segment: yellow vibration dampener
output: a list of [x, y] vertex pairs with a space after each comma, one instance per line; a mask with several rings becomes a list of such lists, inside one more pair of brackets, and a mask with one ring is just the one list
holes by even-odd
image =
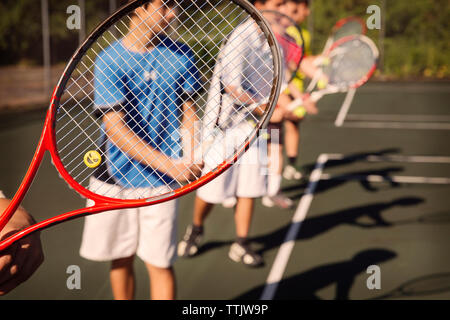
[[99, 152], [98, 152], [94, 150], [89, 150], [84, 156], [84, 162], [87, 167], [91, 168], [95, 168], [99, 166], [101, 164], [102, 158]]

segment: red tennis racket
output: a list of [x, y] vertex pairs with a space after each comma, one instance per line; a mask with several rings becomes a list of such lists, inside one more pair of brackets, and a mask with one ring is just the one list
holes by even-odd
[[[311, 100], [317, 103], [324, 95], [342, 92], [346, 92], [351, 89], [355, 89], [360, 87], [366, 83], [372, 76], [376, 70], [379, 53], [378, 49], [371, 39], [363, 35], [355, 35], [342, 38], [335, 42], [320, 58], [322, 61], [312, 80], [315, 86], [310, 86], [305, 96], [310, 96]], [[297, 107], [303, 103], [303, 99], [297, 99], [288, 106], [289, 110], [294, 111]], [[326, 83], [320, 85], [319, 79], [327, 79]]]
[[341, 19], [333, 26], [331, 35], [329, 37], [324, 48], [324, 52], [330, 48], [332, 44], [341, 39], [348, 36], [355, 35], [365, 35], [367, 31], [367, 28], [364, 20], [359, 17], [354, 16], [348, 17]]
[[[94, 206], [65, 213], [37, 223], [0, 242], [1, 251], [16, 241], [32, 233], [71, 219], [111, 210], [152, 205], [177, 198], [194, 190], [212, 180], [230, 167], [248, 148], [269, 121], [280, 91], [281, 55], [275, 37], [266, 21], [254, 7], [244, 0], [207, 1], [164, 1], [162, 6], [155, 6], [159, 1], [137, 0], [122, 7], [94, 30], [71, 58], [53, 93], [41, 137], [30, 166], [18, 190], [6, 211], [0, 216], [0, 231], [5, 226], [20, 204], [31, 184], [47, 150], [56, 169], [69, 186], [81, 195], [94, 201]], [[201, 162], [196, 155], [214, 152], [214, 146], [225, 140], [231, 129], [244, 121], [252, 121], [252, 129], [241, 133], [234, 146], [221, 154], [214, 154], [218, 165], [210, 171], [201, 170]], [[239, 108], [234, 113], [236, 121], [231, 122], [226, 129], [214, 124], [209, 136], [204, 137], [202, 127], [211, 126], [210, 119], [215, 119], [218, 113], [210, 103], [208, 109], [206, 98], [220, 100], [223, 95], [231, 95]], [[233, 92], [223, 90], [214, 97], [209, 91], [216, 63], [221, 54], [221, 65], [231, 69], [239, 80]], [[252, 59], [246, 59], [248, 54], [246, 47], [237, 47], [229, 52], [245, 61], [256, 61], [241, 68], [234, 60], [231, 66], [221, 50], [221, 43], [231, 35], [257, 50], [251, 50]], [[93, 189], [89, 182], [93, 176], [102, 181], [102, 188]], [[116, 187], [132, 196], [111, 195], [107, 191]]]

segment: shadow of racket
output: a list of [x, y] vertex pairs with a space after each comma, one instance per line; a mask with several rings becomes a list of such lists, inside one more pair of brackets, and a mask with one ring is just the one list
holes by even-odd
[[398, 298], [412, 297], [416, 297], [447, 292], [450, 292], [450, 273], [440, 273], [438, 274], [428, 275], [411, 280], [403, 284], [397, 288], [383, 295], [370, 299], [371, 300], [376, 300]]

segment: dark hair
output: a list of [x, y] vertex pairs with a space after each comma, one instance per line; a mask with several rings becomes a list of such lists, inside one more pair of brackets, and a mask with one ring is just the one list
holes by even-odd
[[[163, 4], [167, 6], [172, 7], [176, 5], [176, 4], [175, 0], [163, 0]], [[135, 1], [136, 0], [128, 0], [128, 3], [131, 3]], [[152, 2], [155, 0], [151, 0], [148, 2]], [[148, 4], [149, 3], [145, 4], [148, 5]]]
[[[176, 1], [174, 0], [163, 0], [163, 4], [169, 7], [174, 7], [176, 5]], [[149, 3], [153, 2], [156, 0], [151, 0], [145, 4], [144, 7], [146, 10], [148, 7]], [[130, 15], [132, 18], [135, 14], [135, 13], [134, 11], [128, 15]], [[128, 0], [128, 3], [131, 3], [135, 1], [136, 0]]]
[[286, 2], [294, 2], [298, 4], [302, 4], [303, 3], [307, 6], [309, 6], [309, 2], [311, 1], [308, 0], [286, 0]]
[[269, 0], [250, 0], [248, 1], [254, 5], [256, 1], [257, 2], [261, 2], [259, 3], [264, 4]]

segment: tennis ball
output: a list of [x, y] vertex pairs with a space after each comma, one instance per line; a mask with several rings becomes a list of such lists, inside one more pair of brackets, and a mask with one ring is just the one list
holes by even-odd
[[328, 82], [326, 79], [320, 79], [317, 84], [317, 85], [319, 89], [323, 89], [327, 86]]
[[293, 113], [294, 115], [299, 118], [303, 118], [306, 114], [306, 109], [302, 106], [298, 107], [293, 111]]

